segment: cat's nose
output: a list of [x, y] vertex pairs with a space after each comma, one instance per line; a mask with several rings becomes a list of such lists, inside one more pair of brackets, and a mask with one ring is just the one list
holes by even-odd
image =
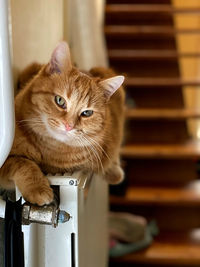
[[73, 129], [73, 125], [71, 124], [65, 123], [65, 127], [67, 131], [69, 131]]

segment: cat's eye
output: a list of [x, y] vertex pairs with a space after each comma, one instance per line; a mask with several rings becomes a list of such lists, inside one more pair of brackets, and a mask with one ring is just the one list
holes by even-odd
[[66, 102], [64, 98], [58, 95], [56, 96], [55, 97], [55, 101], [58, 106], [64, 109], [66, 109]]
[[86, 110], [82, 112], [81, 115], [83, 117], [88, 117], [92, 116], [93, 112], [93, 110]]

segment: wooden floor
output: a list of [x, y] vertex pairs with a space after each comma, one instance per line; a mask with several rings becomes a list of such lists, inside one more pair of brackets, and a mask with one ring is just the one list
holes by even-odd
[[[154, 243], [149, 248], [142, 251], [127, 255], [116, 259], [112, 259], [112, 266], [136, 266], [137, 263], [155, 266], [159, 266], [162, 264], [170, 266], [172, 265], [181, 266], [199, 266], [200, 260], [200, 255], [199, 251], [200, 245], [200, 230], [197, 229], [190, 232], [170, 232], [160, 233], [155, 239]], [[129, 262], [134, 262], [134, 265], [125, 265], [131, 263]], [[116, 262], [117, 265], [113, 264]]]

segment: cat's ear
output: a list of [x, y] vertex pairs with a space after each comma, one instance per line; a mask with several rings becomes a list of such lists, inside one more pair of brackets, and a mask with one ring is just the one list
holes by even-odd
[[109, 100], [110, 98], [115, 92], [122, 84], [124, 81], [124, 76], [116, 76], [102, 81], [100, 82], [100, 86], [102, 86], [105, 90], [104, 92], [107, 99]]
[[46, 68], [46, 72], [49, 74], [57, 73], [61, 73], [63, 71], [67, 71], [71, 70], [72, 66], [71, 60], [69, 47], [67, 43], [63, 41], [58, 44], [54, 50], [51, 56], [51, 59]]

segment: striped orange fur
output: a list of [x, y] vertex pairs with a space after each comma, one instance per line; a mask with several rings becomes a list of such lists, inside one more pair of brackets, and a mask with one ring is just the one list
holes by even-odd
[[[112, 70], [101, 68], [94, 68], [87, 74], [80, 71], [76, 68], [72, 66], [68, 47], [66, 43], [62, 42], [56, 48], [49, 63], [43, 66], [34, 64], [28, 67], [22, 74], [20, 78], [21, 83], [24, 87], [20, 90], [15, 99], [16, 121], [16, 130], [14, 142], [12, 149], [8, 158], [0, 170], [0, 185], [4, 188], [9, 189], [13, 189], [16, 183], [24, 198], [32, 203], [42, 205], [50, 203], [53, 199], [53, 194], [47, 179], [44, 174], [49, 172], [53, 174], [58, 172], [63, 173], [67, 171], [82, 170], [86, 171], [91, 169], [95, 172], [102, 173], [103, 177], [110, 183], [118, 183], [123, 180], [123, 172], [120, 166], [119, 157], [119, 150], [122, 138], [123, 128], [124, 106], [124, 92], [121, 84], [123, 80], [123, 76], [115, 76]], [[66, 105], [62, 107], [55, 103], [55, 96], [60, 96]], [[93, 114], [87, 117], [83, 116], [83, 111], [92, 110]]]

